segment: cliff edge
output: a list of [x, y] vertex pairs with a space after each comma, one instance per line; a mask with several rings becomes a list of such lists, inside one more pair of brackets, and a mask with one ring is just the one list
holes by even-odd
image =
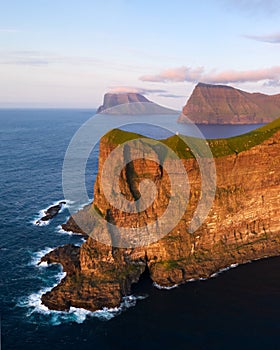
[[[217, 174], [215, 198], [207, 218], [194, 234], [187, 231], [201, 195], [200, 173], [198, 163], [186, 145], [181, 143], [176, 135], [163, 141], [181, 157], [189, 178], [190, 190], [189, 200], [185, 213], [174, 229], [160, 240], [145, 247], [129, 248], [118, 248], [99, 243], [90, 236], [80, 247], [69, 246], [59, 247], [44, 257], [42, 261], [61, 263], [67, 274], [60, 284], [42, 296], [42, 303], [51, 309], [68, 310], [71, 306], [80, 307], [93, 311], [105, 307], [114, 307], [120, 304], [122, 297], [130, 293], [132, 284], [137, 282], [142, 274], [148, 270], [151, 279], [159, 285], [167, 287], [184, 283], [191, 279], [207, 278], [222, 269], [234, 264], [243, 263], [256, 259], [280, 254], [280, 118], [275, 121], [247, 134], [227, 139], [208, 140], [208, 142], [214, 156]], [[141, 181], [148, 178], [154, 182], [158, 190], [155, 200], [149, 208], [143, 212], [130, 214], [124, 213], [110, 205], [105, 197], [101, 183], [101, 174], [104, 162], [110, 153], [123, 140], [136, 139], [138, 135], [114, 129], [101, 139], [98, 173], [94, 188], [94, 202], [71, 217], [63, 228], [74, 231], [78, 229], [75, 221], [82, 220], [93, 230], [101, 235], [112, 235], [108, 226], [99, 227], [94, 220], [92, 210], [97, 210], [106, 220], [119, 226], [137, 227], [146, 225], [159, 218], [166, 209], [170, 196], [170, 182], [164, 168], [152, 160], [138, 159], [128, 164], [121, 174], [119, 182], [122, 194], [132, 202], [137, 196], [137, 190]], [[135, 152], [132, 146], [125, 152]]]
[[184, 107], [181, 115], [178, 120], [179, 123], [188, 123], [186, 116], [195, 123], [200, 124], [257, 124], [270, 122], [280, 117], [280, 94], [274, 95], [267, 95], [259, 93], [250, 93], [228, 86], [199, 83], [195, 88], [192, 94]]

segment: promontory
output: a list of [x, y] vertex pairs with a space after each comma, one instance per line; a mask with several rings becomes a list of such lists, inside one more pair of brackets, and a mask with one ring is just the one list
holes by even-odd
[[[189, 148], [175, 135], [162, 141], [180, 157], [189, 179], [190, 193], [188, 203], [184, 214], [176, 225], [169, 233], [159, 240], [146, 246], [131, 248], [119, 248], [113, 245], [106, 245], [94, 239], [98, 230], [100, 235], [112, 236], [109, 226], [98, 227], [92, 214], [93, 209], [109, 223], [122, 227], [127, 226], [133, 227], [144, 226], [157, 219], [164, 213], [170, 198], [170, 183], [163, 159], [163, 166], [147, 158], [137, 159], [129, 163], [121, 173], [119, 183], [122, 194], [128, 200], [133, 201], [138, 200], [140, 181], [148, 179], [154, 183], [158, 190], [154, 201], [145, 211], [127, 214], [112, 206], [105, 197], [101, 181], [101, 176], [104, 163], [109, 154], [122, 142], [137, 139], [140, 135], [115, 129], [103, 136], [100, 143], [99, 166], [97, 178], [94, 187], [94, 202], [72, 216], [63, 227], [65, 230], [82, 231], [76, 224], [81, 219], [95, 234], [87, 236], [86, 241], [79, 247], [68, 245], [56, 249], [45, 256], [42, 261], [61, 263], [67, 274], [60, 284], [42, 296], [42, 301], [48, 308], [58, 310], [68, 310], [71, 306], [84, 308], [92, 311], [106, 307], [114, 307], [120, 304], [124, 295], [130, 294], [132, 284], [137, 282], [142, 274], [146, 271], [152, 280], [161, 286], [168, 287], [184, 283], [191, 279], [207, 278], [218, 271], [231, 265], [280, 254], [280, 119], [249, 133], [231, 138], [207, 140], [213, 155], [216, 168], [216, 185], [212, 207], [202, 225], [193, 233], [187, 230], [201, 196], [201, 180], [198, 162]], [[119, 157], [125, 157], [134, 151], [132, 142]], [[149, 155], [149, 147], [144, 151]]]

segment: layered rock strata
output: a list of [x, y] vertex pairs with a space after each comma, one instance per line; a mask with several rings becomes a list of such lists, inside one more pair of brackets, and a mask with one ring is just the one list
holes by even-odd
[[[166, 287], [184, 283], [190, 279], [207, 278], [221, 269], [237, 263], [244, 263], [251, 260], [280, 254], [280, 118], [269, 125], [245, 135], [229, 139], [209, 140], [208, 142], [214, 156], [217, 174], [215, 196], [211, 209], [202, 225], [193, 233], [188, 232], [189, 225], [201, 196], [201, 184], [199, 166], [188, 146], [181, 143], [177, 135], [162, 141], [179, 154], [189, 177], [190, 194], [185, 213], [174, 229], [158, 241], [143, 247], [129, 248], [118, 248], [98, 242], [94, 237], [105, 236], [114, 238], [109, 226], [100, 226], [94, 218], [93, 209], [109, 222], [121, 227], [133, 227], [144, 226], [160, 218], [166, 209], [170, 196], [170, 181], [163, 162], [163, 167], [154, 161], [141, 158], [129, 163], [121, 173], [119, 184], [122, 193], [127, 200], [134, 201], [138, 199], [140, 182], [147, 178], [154, 182], [158, 190], [155, 200], [149, 208], [139, 213], [125, 213], [113, 207], [104, 196], [101, 180], [103, 164], [108, 156], [121, 140], [135, 139], [137, 135], [114, 129], [103, 137], [100, 144], [99, 169], [94, 188], [94, 202], [76, 214], [64, 225], [64, 229], [75, 230], [75, 222], [83, 222], [83, 226], [94, 233], [79, 248], [71, 246], [57, 248], [43, 259], [50, 263], [55, 262], [61, 263], [67, 274], [60, 284], [42, 297], [43, 303], [51, 309], [67, 310], [72, 306], [95, 310], [105, 307], [114, 307], [120, 304], [122, 297], [130, 293], [132, 284], [137, 282], [144, 271], [148, 270], [151, 279], [158, 284]], [[136, 152], [131, 145], [125, 152], [132, 153]]]

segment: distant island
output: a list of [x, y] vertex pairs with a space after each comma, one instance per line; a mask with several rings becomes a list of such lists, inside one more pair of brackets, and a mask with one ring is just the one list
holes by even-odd
[[[61, 263], [67, 275], [56, 287], [42, 296], [42, 301], [48, 308], [58, 310], [68, 310], [71, 306], [84, 308], [92, 311], [107, 307], [116, 307], [121, 303], [122, 297], [130, 293], [132, 284], [137, 282], [145, 271], [155, 284], [168, 288], [194, 279], [207, 278], [229, 266], [261, 258], [280, 254], [280, 118], [273, 122], [249, 133], [231, 138], [207, 140], [216, 164], [217, 180], [215, 191], [215, 198], [208, 216], [195, 233], [188, 232], [189, 225], [201, 196], [201, 187], [199, 166], [190, 149], [175, 135], [163, 140], [181, 159], [189, 177], [190, 193], [187, 209], [175, 228], [158, 241], [147, 246], [134, 248], [118, 248], [100, 243], [89, 235], [81, 246], [67, 245], [57, 248], [41, 259], [49, 263]], [[122, 193], [127, 199], [133, 202], [139, 195], [139, 182], [148, 178], [156, 184], [158, 190], [154, 203], [144, 211], [129, 215], [111, 206], [104, 194], [101, 182], [101, 175], [104, 163], [109, 153], [121, 143], [141, 137], [137, 134], [115, 129], [104, 135], [100, 142], [99, 167], [94, 189], [94, 202], [71, 217], [63, 227], [66, 230], [83, 233], [76, 223], [81, 220], [94, 232], [115, 239], [107, 224], [101, 226], [95, 221], [92, 211], [96, 211], [109, 222], [119, 226], [140, 227], [157, 220], [165, 210], [170, 198], [169, 179], [163, 166], [147, 159], [137, 159], [129, 163], [121, 174], [119, 181]], [[132, 142], [119, 157], [124, 157], [130, 152], [135, 152]], [[144, 151], [149, 155], [149, 145]], [[170, 162], [169, 158], [164, 158], [164, 162]]]
[[228, 86], [199, 83], [195, 88], [187, 103], [183, 108], [183, 110], [178, 120], [179, 123], [187, 123], [191, 120], [197, 124], [257, 124], [270, 122], [280, 117], [280, 94], [274, 95], [267, 95], [259, 93], [250, 93]]
[[141, 94], [137, 93], [128, 92], [126, 93], [105, 93], [103, 103], [97, 110], [97, 114], [99, 113], [117, 115], [131, 115], [154, 114], [178, 114], [179, 112], [159, 105], [149, 100]]

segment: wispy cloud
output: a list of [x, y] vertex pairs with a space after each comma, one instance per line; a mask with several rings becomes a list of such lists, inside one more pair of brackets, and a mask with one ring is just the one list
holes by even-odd
[[280, 78], [280, 66], [276, 66], [274, 67], [254, 70], [238, 71], [231, 70], [225, 71], [219, 73], [206, 75], [205, 76], [206, 81], [216, 83], [238, 83], [253, 82], [257, 82], [267, 80], [275, 80]]
[[246, 38], [262, 42], [277, 44], [279, 44], [280, 42], [280, 32], [276, 33], [267, 35], [244, 35]]
[[208, 72], [202, 67], [193, 68], [189, 67], [185, 67], [173, 68], [165, 70], [158, 74], [152, 75], [146, 75], [139, 78], [140, 80], [148, 82], [159, 82], [163, 83], [172, 82], [192, 82], [194, 83], [199, 81], [207, 83], [225, 84], [232, 83], [258, 82], [267, 80], [272, 81], [276, 81], [280, 79], [280, 66], [273, 67], [262, 69], [241, 71], [231, 70], [227, 70], [219, 72], [215, 71]]
[[102, 61], [91, 57], [82, 57], [66, 56], [54, 54], [46, 52], [36, 51], [26, 51], [4, 51], [0, 52], [0, 64], [21, 65], [37, 66], [41, 66], [55, 64], [71, 64], [75, 65], [88, 64], [94, 64], [99, 63]]
[[118, 86], [114, 87], [110, 87], [109, 90], [110, 93], [133, 93], [146, 94], [144, 95], [163, 93], [167, 93], [167, 91], [162, 89], [147, 89], [138, 87], [122, 86]]
[[19, 31], [18, 29], [10, 28], [0, 28], [0, 33], [18, 33]]
[[246, 15], [254, 15], [263, 16], [272, 15], [278, 13], [279, 13], [279, 0], [220, 0], [221, 3], [229, 9], [234, 9]]
[[204, 68], [202, 67], [193, 68], [189, 67], [181, 66], [183, 67], [173, 68], [167, 69], [158, 74], [154, 75], [145, 75], [140, 77], [140, 80], [144, 81], [155, 82], [177, 82], [188, 81], [192, 82], [198, 80], [202, 76]]
[[263, 86], [272, 87], [280, 87], [280, 79], [276, 79], [274, 80], [269, 80], [263, 84]]
[[113, 87], [109, 88], [109, 92], [112, 93], [138, 93], [144, 95], [155, 95], [159, 97], [169, 98], [176, 99], [181, 98], [185, 98], [185, 95], [174, 94], [169, 92], [168, 90], [160, 89], [149, 89], [140, 87], [122, 86], [116, 86], [118, 87]]
[[159, 94], [158, 96], [168, 98], [176, 98], [174, 99], [181, 98], [185, 98], [185, 95], [180, 95], [168, 93], [161, 93], [163, 94]]

